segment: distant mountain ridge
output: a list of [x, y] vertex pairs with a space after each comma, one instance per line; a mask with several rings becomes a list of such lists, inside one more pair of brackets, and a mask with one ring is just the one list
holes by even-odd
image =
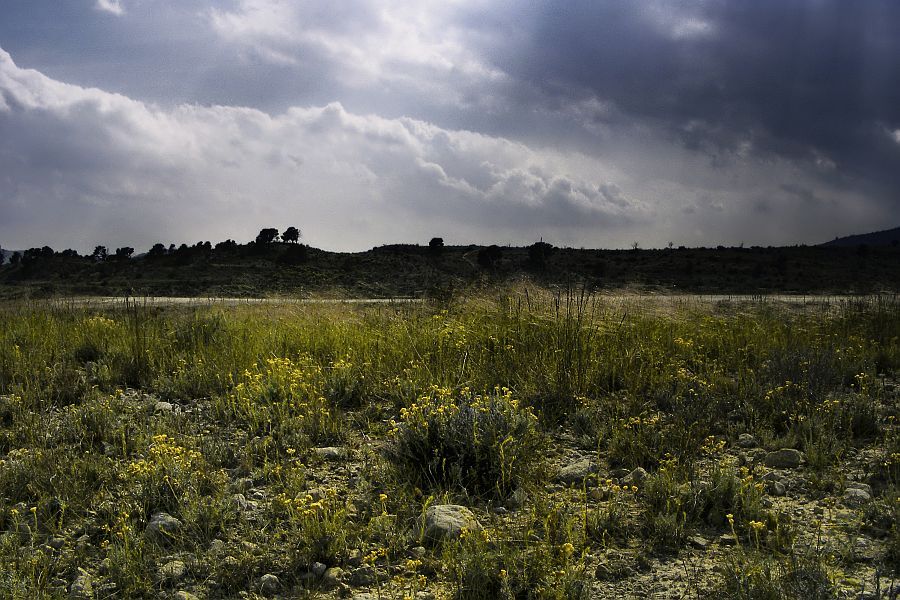
[[863, 234], [859, 234], [836, 238], [834, 240], [821, 244], [821, 246], [858, 246], [862, 245], [877, 246], [883, 246], [896, 245], [900, 244], [900, 226], [896, 228]]

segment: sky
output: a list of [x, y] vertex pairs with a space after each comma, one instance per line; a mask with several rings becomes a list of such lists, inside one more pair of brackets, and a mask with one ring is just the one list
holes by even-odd
[[900, 4], [895, 0], [424, 0], [311, 2], [300, 0], [1, 0], [0, 5], [0, 247], [17, 249], [43, 245], [89, 252], [98, 244], [146, 249], [156, 242], [249, 241], [264, 227], [300, 227], [303, 242], [330, 250], [357, 251], [388, 243], [424, 243], [438, 235], [448, 244], [529, 244], [540, 239], [561, 246], [604, 248], [684, 246], [808, 244], [900, 225]]

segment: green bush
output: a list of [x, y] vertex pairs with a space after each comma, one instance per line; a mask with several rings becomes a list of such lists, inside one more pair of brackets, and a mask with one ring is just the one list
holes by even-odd
[[545, 439], [538, 429], [537, 418], [529, 408], [523, 408], [508, 389], [497, 389], [489, 395], [473, 395], [466, 389], [456, 396], [447, 388], [434, 388], [432, 394], [401, 410], [401, 422], [394, 427], [388, 454], [394, 465], [420, 487], [454, 489], [474, 494], [492, 494], [502, 498], [518, 487], [529, 486], [540, 472]]

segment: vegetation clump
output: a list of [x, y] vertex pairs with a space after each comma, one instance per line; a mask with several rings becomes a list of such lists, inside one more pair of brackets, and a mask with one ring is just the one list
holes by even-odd
[[390, 459], [413, 484], [432, 489], [455, 489], [477, 494], [492, 494], [502, 499], [517, 488], [533, 485], [541, 469], [541, 460], [546, 444], [533, 411], [520, 405], [509, 388], [498, 388], [485, 395], [472, 394], [467, 387], [454, 394], [451, 389], [435, 387], [430, 393], [408, 407], [400, 409], [400, 422], [396, 423], [391, 433]]

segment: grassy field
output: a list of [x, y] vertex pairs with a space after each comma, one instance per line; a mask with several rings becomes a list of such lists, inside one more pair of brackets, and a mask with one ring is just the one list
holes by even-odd
[[0, 308], [0, 598], [414, 598], [701, 598], [871, 598], [900, 591], [900, 440], [896, 422], [900, 397], [900, 298], [885, 296], [804, 304], [686, 300], [664, 303], [518, 288], [431, 303], [359, 305], [302, 304], [227, 306], [80, 305], [58, 301], [8, 303]]

